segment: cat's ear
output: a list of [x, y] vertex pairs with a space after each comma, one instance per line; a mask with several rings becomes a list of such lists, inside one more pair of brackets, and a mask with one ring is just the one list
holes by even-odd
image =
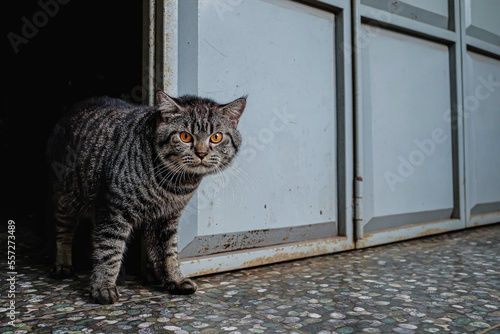
[[243, 97], [239, 98], [232, 102], [225, 105], [220, 106], [220, 110], [223, 116], [230, 120], [232, 124], [236, 127], [238, 124], [240, 118], [244, 110], [246, 105], [247, 95], [243, 96]]
[[157, 92], [157, 99], [158, 105], [162, 115], [164, 118], [179, 115], [181, 114], [183, 108], [181, 104], [180, 104], [178, 100], [170, 96], [161, 90]]

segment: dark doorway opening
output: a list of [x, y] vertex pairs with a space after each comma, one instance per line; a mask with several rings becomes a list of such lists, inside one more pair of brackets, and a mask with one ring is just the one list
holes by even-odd
[[[9, 2], [4, 13], [4, 60], [4, 89], [2, 93], [2, 111], [0, 117], [0, 147], [2, 159], [1, 186], [2, 196], [0, 213], [2, 232], [7, 231], [7, 220], [14, 220], [20, 233], [29, 230], [31, 235], [39, 239], [42, 247], [53, 251], [54, 239], [52, 232], [53, 227], [46, 209], [48, 198], [48, 178], [49, 168], [45, 158], [45, 145], [52, 129], [57, 121], [71, 105], [88, 97], [105, 95], [123, 98], [140, 103], [140, 97], [131, 98], [133, 92], [140, 91], [142, 58], [142, 1], [104, 1], [34, 0]], [[77, 238], [75, 246], [77, 261], [84, 268], [88, 265], [89, 229], [82, 228], [81, 237]]]

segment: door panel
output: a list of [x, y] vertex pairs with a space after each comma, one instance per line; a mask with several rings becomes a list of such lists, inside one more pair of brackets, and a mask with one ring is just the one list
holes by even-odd
[[500, 211], [500, 169], [500, 145], [491, 145], [495, 143], [500, 143], [500, 93], [500, 61], [468, 51], [466, 60], [471, 66], [470, 76], [467, 76], [466, 96], [476, 97], [467, 100], [465, 118], [467, 125], [467, 132], [468, 146], [470, 154], [468, 158], [472, 164], [468, 165], [471, 170], [469, 175], [475, 184], [469, 193], [470, 197], [471, 215], [495, 211]]
[[[179, 3], [179, 22], [196, 20], [198, 28], [180, 26], [179, 94], [194, 93], [212, 98], [220, 102], [228, 102], [248, 93], [247, 108], [238, 126], [243, 138], [243, 145], [233, 166], [219, 175], [206, 177], [181, 218], [179, 242], [180, 256], [183, 260], [183, 271], [190, 274], [218, 270], [214, 263], [235, 261], [231, 266], [245, 266], [241, 252], [255, 258], [265, 247], [271, 253], [276, 252], [271, 248], [286, 244], [297, 245], [273, 255], [282, 258], [297, 257], [324, 252], [323, 248], [314, 246], [320, 241], [330, 249], [353, 248], [352, 238], [347, 235], [353, 228], [346, 226], [346, 166], [345, 146], [353, 145], [345, 140], [347, 125], [346, 108], [350, 108], [346, 75], [342, 46], [349, 31], [346, 27], [349, 17], [341, 6], [348, 5], [347, 1], [316, 2], [319, 8], [287, 0], [257, 0], [238, 3], [222, 11], [213, 2]], [[339, 205], [343, 206], [344, 219], [339, 218]], [[307, 249], [300, 256], [297, 249]], [[340, 181], [344, 185], [338, 190]], [[342, 153], [337, 150], [340, 144]]]
[[465, 1], [466, 19], [466, 32], [467, 36], [474, 37], [495, 45], [500, 45], [500, 21], [498, 18], [498, 14], [500, 11], [500, 2], [493, 0], [473, 1], [467, 0]]
[[[361, 4], [387, 12], [391, 14], [391, 16], [401, 16], [409, 19], [438, 27], [444, 29], [448, 29], [450, 24], [449, 16], [450, 6], [448, 0], [405, 0], [407, 1], [393, 0], [384, 1], [376, 0], [360, 0]], [[386, 22], [392, 20], [392, 17], [384, 15]]]
[[[453, 19], [459, 16], [458, 3], [453, 1], [428, 2], [424, 1], [389, 2], [387, 8], [380, 7], [380, 2], [361, 0], [359, 5], [360, 21], [356, 31], [356, 90], [358, 94], [356, 131], [361, 132], [356, 149], [357, 164], [362, 166], [356, 175], [357, 186], [357, 247], [364, 247], [457, 229], [465, 227], [463, 185], [460, 181], [463, 174], [462, 135], [461, 125], [455, 122], [462, 115], [459, 106], [461, 95], [460, 66], [460, 24]], [[426, 12], [424, 16], [412, 15], [419, 12]]]
[[[197, 200], [198, 209], [198, 233], [205, 235], [294, 226], [336, 221], [336, 180], [335, 123], [334, 14], [283, 1], [264, 1], [242, 2], [242, 4], [224, 18], [223, 24], [219, 24], [214, 10], [210, 7], [200, 9], [198, 93], [203, 96], [211, 96], [218, 101], [229, 101], [244, 94], [249, 94], [247, 111], [238, 126], [245, 141], [233, 168], [220, 176], [207, 177], [201, 185]], [[257, 20], [260, 25], [250, 25]]]
[[463, 105], [464, 111], [466, 178], [467, 226], [473, 226], [491, 223], [500, 221], [500, 176], [498, 172], [500, 167], [500, 105], [500, 23], [496, 14], [500, 9], [500, 3], [496, 1], [466, 1], [464, 8], [465, 13], [464, 24], [465, 43], [464, 48], [464, 100]]
[[[450, 81], [448, 48], [443, 45], [387, 30], [380, 30], [369, 46], [361, 52], [363, 70], [362, 83], [364, 114], [365, 175], [373, 175], [372, 182], [365, 182], [366, 206], [365, 216], [367, 223], [365, 228], [367, 232], [399, 226], [414, 222], [424, 222], [449, 218], [453, 209], [452, 153], [451, 129], [450, 124], [443, 121], [443, 114], [450, 109]], [[363, 29], [369, 34], [370, 28], [365, 25]], [[417, 213], [415, 221], [410, 216]], [[390, 216], [398, 216], [392, 220]]]

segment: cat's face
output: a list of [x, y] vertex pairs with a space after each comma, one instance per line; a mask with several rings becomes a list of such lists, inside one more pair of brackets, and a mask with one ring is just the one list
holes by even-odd
[[241, 144], [241, 137], [236, 127], [246, 104], [246, 98], [241, 98], [225, 105], [220, 105], [211, 100], [190, 96], [186, 96], [175, 99], [159, 91], [158, 96], [159, 107], [162, 115], [157, 124], [155, 145], [158, 157], [167, 168], [174, 173], [189, 173], [203, 175], [215, 173], [224, 169], [232, 162]]

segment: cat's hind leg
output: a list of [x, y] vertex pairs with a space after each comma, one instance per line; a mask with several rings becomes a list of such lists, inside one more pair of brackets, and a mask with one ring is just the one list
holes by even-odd
[[119, 294], [116, 286], [116, 282], [119, 272], [124, 252], [126, 247], [126, 243], [131, 231], [131, 224], [120, 216], [114, 216], [101, 219], [96, 219], [94, 230], [93, 240], [94, 252], [93, 250], [94, 263], [93, 272], [91, 278], [91, 298], [102, 304], [112, 304], [119, 300]]
[[77, 225], [77, 218], [71, 210], [67, 204], [66, 206], [64, 196], [60, 196], [54, 213], [56, 225], [56, 246], [57, 248], [55, 264], [50, 274], [51, 278], [67, 278], [73, 276], [74, 272], [72, 264], [72, 244]]

